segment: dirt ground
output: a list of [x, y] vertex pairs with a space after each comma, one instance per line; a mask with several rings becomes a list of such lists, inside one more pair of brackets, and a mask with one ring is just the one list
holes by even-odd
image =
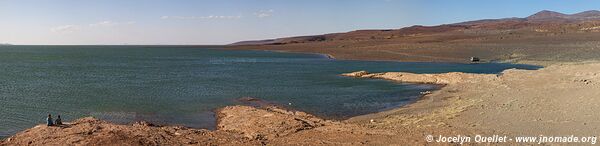
[[342, 40], [276, 45], [229, 46], [228, 49], [268, 50], [289, 52], [312, 53], [318, 53], [327, 54], [336, 59], [353, 60], [377, 60], [392, 61], [415, 62], [455, 62], [464, 63], [469, 62], [470, 57], [479, 57], [484, 62], [499, 62], [522, 63], [540, 65], [548, 65], [558, 62], [576, 62], [596, 60], [600, 57], [600, 33], [594, 32], [578, 32], [561, 34], [557, 34], [537, 32], [530, 32], [522, 30], [515, 30], [514, 34], [479, 34], [475, 35], [463, 32], [449, 32], [434, 34], [425, 34], [416, 36], [387, 39], [359, 40]]

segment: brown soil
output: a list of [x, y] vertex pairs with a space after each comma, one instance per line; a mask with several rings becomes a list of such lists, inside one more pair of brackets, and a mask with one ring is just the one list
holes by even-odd
[[337, 59], [401, 61], [408, 62], [469, 62], [470, 57], [477, 57], [481, 58], [483, 62], [494, 61], [523, 63], [543, 65], [547, 65], [559, 62], [576, 62], [594, 60], [600, 59], [600, 43], [597, 38], [600, 38], [600, 33], [592, 32], [588, 32], [561, 34], [553, 34], [542, 32], [521, 32], [506, 36], [502, 35], [473, 35], [463, 31], [459, 32], [451, 32], [399, 38], [391, 39], [323, 41], [319, 42], [302, 43], [279, 45], [228, 46], [229, 49], [271, 50], [276, 51], [307, 53], [318, 53], [327, 54]]
[[[140, 122], [130, 125], [120, 125], [114, 124], [89, 117], [76, 120], [61, 126], [51, 126], [39, 125], [21, 132], [0, 142], [0, 145], [362, 145], [366, 144], [372, 145], [418, 143], [421, 141], [404, 137], [409, 134], [413, 137], [422, 137], [420, 133], [425, 132], [424, 128], [397, 130], [374, 128], [361, 125], [335, 121], [324, 120], [303, 112], [295, 111], [289, 111], [274, 107], [257, 108], [248, 106], [229, 106], [218, 111], [219, 118], [217, 130], [213, 131], [172, 126], [159, 126], [144, 122]], [[415, 131], [412, 133], [404, 133], [406, 131]]]
[[600, 11], [589, 11], [570, 15], [547, 11], [542, 11], [526, 18], [515, 18], [484, 20], [434, 26], [416, 26], [386, 30], [361, 30], [348, 32], [309, 36], [282, 38], [272, 40], [234, 43], [227, 48], [235, 49], [270, 50], [279, 51], [328, 54], [337, 59], [370, 60], [411, 61], [428, 62], [468, 62], [471, 57], [480, 57], [484, 62], [491, 61], [516, 62], [545, 65], [561, 62], [574, 62], [596, 60], [600, 57], [600, 32]]

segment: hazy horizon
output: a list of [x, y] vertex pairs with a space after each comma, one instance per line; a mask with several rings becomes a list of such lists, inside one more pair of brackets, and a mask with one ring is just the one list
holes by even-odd
[[415, 25], [435, 25], [482, 19], [488, 19], [514, 17], [525, 17], [541, 10], [550, 10], [569, 14], [598, 8], [600, 2], [579, 0], [575, 1], [545, 1], [539, 0], [524, 2], [515, 0], [503, 1], [481, 1], [471, 0], [451, 1], [381, 0], [319, 1], [238, 0], [220, 1], [197, 1], [183, 0], [175, 1], [153, 0], [145, 1], [141, 0], [121, 1], [114, 0], [98, 1], [58, 0], [51, 1], [14, 0], [0, 0], [0, 17], [4, 22], [0, 24], [0, 43], [20, 45], [223, 45], [239, 41], [268, 39], [291, 36], [311, 35], [349, 31], [363, 29], [393, 29]]

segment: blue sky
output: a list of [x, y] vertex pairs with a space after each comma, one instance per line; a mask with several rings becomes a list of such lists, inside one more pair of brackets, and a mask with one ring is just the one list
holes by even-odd
[[0, 0], [0, 43], [51, 45], [64, 44], [75, 45], [116, 44], [225, 44], [243, 40], [264, 39], [291, 36], [343, 32], [360, 29], [380, 29], [399, 28], [414, 25], [435, 25], [488, 18], [525, 17], [541, 10], [551, 10], [569, 14], [587, 10], [600, 9], [600, 1], [584, 0], [419, 0]]

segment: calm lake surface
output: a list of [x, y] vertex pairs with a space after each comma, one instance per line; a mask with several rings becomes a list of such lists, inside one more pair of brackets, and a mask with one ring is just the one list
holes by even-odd
[[331, 60], [322, 55], [255, 51], [221, 50], [215, 48], [184, 46], [0, 46], [0, 138], [45, 122], [45, 118], [48, 113], [62, 115], [64, 122], [87, 116], [92, 116], [113, 122], [122, 123], [144, 120], [160, 124], [182, 125], [191, 127], [212, 129], [215, 123], [213, 111], [223, 106], [241, 104], [236, 99], [243, 97], [254, 97], [328, 118], [342, 118], [376, 112], [414, 102], [421, 92], [438, 88], [432, 85], [399, 83], [373, 79], [357, 79], [339, 76], [339, 74], [361, 70], [373, 72], [401, 71], [419, 73], [440, 73], [457, 71], [475, 73], [497, 73], [509, 68], [537, 69], [537, 66], [506, 64], [403, 63], [398, 62], [354, 61]]

